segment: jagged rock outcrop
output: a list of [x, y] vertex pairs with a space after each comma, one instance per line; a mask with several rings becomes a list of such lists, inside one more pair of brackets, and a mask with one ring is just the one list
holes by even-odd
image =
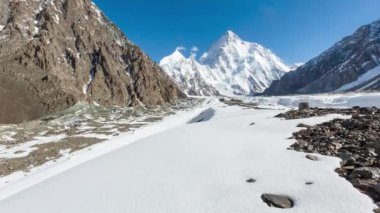
[[66, 108], [80, 101], [105, 105], [113, 105], [132, 106], [138, 104], [154, 105], [172, 102], [178, 98], [185, 96], [165, 73], [140, 49], [126, 38], [122, 32], [89, 0], [1, 0], [0, 5], [0, 67], [0, 123], [10, 123], [33, 119], [52, 112]]
[[296, 71], [285, 74], [279, 81], [275, 81], [264, 93], [266, 95], [306, 94], [316, 93], [339, 92], [352, 91], [375, 90], [380, 90], [380, 19], [370, 24], [360, 27], [354, 34], [345, 38], [323, 53], [297, 69]]

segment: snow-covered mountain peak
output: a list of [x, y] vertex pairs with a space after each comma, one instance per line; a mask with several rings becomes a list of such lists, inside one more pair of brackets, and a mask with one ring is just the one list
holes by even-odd
[[223, 94], [229, 93], [245, 95], [262, 92], [265, 88], [269, 87], [272, 82], [281, 78], [281, 76], [291, 69], [280, 60], [274, 53], [257, 43], [244, 41], [237, 35], [231, 31], [227, 31], [216, 43], [214, 43], [208, 51], [201, 56], [200, 60], [201, 64], [209, 66], [213, 71], [214, 75], [223, 82], [230, 86], [223, 85], [223, 89], [219, 87], [219, 90], [224, 90]]
[[274, 80], [278, 80], [287, 72], [291, 69], [286, 65], [273, 53], [268, 49], [256, 43], [244, 41], [236, 34], [231, 31], [228, 31], [215, 42], [207, 52], [202, 55], [198, 62], [194, 53], [187, 59], [182, 55], [178, 49], [171, 55], [163, 59], [160, 64], [168, 74], [174, 78], [179, 85], [186, 86], [190, 85], [192, 90], [197, 84], [193, 83], [189, 84], [191, 80], [188, 76], [198, 76], [205, 82], [218, 90], [219, 93], [227, 96], [234, 95], [249, 95], [262, 92], [271, 85]]
[[244, 42], [238, 35], [231, 31], [227, 31], [222, 37], [217, 40], [206, 53], [204, 53], [200, 59], [200, 62], [205, 64], [212, 65], [218, 62], [213, 59], [216, 59], [218, 56], [228, 54], [227, 52], [229, 52], [233, 54], [237, 54], [236, 53], [232, 53], [239, 49], [238, 45], [240, 44], [240, 45], [244, 43]]
[[186, 60], [185, 56], [181, 53], [182, 47], [177, 47], [174, 52], [170, 55], [163, 58], [160, 62], [160, 64], [173, 64]]
[[259, 60], [263, 58], [267, 59], [273, 62], [280, 68], [286, 71], [290, 70], [277, 56], [268, 49], [257, 43], [253, 42], [248, 42], [241, 39], [238, 35], [231, 31], [227, 31], [217, 42], [213, 44], [209, 50], [205, 53], [204, 53], [200, 59], [200, 63], [206, 64], [212, 67], [216, 64], [225, 59], [228, 58], [232, 61], [241, 61], [243, 64], [246, 59], [250, 58], [250, 62]]
[[222, 41], [226, 42], [241, 41], [241, 39], [238, 35], [233, 32], [229, 30], [219, 39]]

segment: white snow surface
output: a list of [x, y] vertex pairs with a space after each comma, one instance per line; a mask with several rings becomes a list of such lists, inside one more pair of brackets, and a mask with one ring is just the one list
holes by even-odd
[[[266, 102], [261, 99], [261, 105], [274, 105], [272, 109], [264, 110], [245, 109], [232, 106], [225, 106], [214, 99], [201, 108], [171, 116], [160, 123], [138, 130], [133, 134], [126, 134], [106, 143], [95, 146], [92, 151], [73, 156], [69, 160], [3, 187], [0, 191], [0, 212], [15, 213], [23, 212], [36, 213], [114, 213], [118, 212], [151, 213], [188, 213], [225, 213], [279, 212], [300, 213], [340, 212], [349, 213], [369, 213], [375, 207], [371, 199], [357, 190], [348, 182], [333, 171], [339, 166], [340, 159], [318, 155], [320, 161], [311, 161], [305, 158], [306, 153], [286, 150], [295, 141], [286, 139], [294, 132], [300, 129], [296, 127], [298, 123], [315, 124], [330, 120], [336, 117], [345, 117], [337, 115], [289, 121], [274, 118], [275, 115], [288, 109], [285, 105], [290, 106], [298, 100], [306, 97], [282, 97], [290, 102], [281, 106], [277, 104], [280, 98], [267, 98]], [[330, 101], [340, 99], [341, 106], [380, 104], [380, 93], [345, 96], [307, 96], [308, 100]], [[271, 193], [287, 195], [295, 200], [295, 208], [284, 210], [269, 207], [260, 199], [261, 193]], [[258, 182], [250, 184], [245, 182], [249, 178], [254, 178]], [[313, 185], [305, 185], [306, 181], [313, 181]], [[277, 107], [285, 108], [280, 111]]]
[[[238, 95], [248, 95], [262, 92], [271, 85], [274, 80], [278, 80], [287, 72], [291, 70], [288, 66], [283, 63], [276, 55], [269, 50], [258, 44], [244, 41], [231, 31], [229, 31], [224, 35], [205, 53], [201, 57], [198, 62], [193, 54], [187, 59], [183, 56], [177, 48], [173, 54], [162, 59], [160, 63], [161, 67], [179, 84], [188, 84], [190, 76], [195, 75], [190, 73], [200, 73], [202, 80], [217, 89], [219, 93], [227, 96]], [[184, 61], [193, 59], [193, 63], [184, 63]]]
[[[342, 86], [342, 87], [337, 90], [336, 91], [336, 92], [340, 92], [349, 90], [360, 85], [369, 81], [379, 76], [380, 74], [380, 66], [378, 66], [368, 71], [362, 75], [355, 81]], [[367, 85], [362, 88], [363, 89], [367, 88], [365, 87], [371, 85]], [[359, 91], [361, 90], [360, 88]]]

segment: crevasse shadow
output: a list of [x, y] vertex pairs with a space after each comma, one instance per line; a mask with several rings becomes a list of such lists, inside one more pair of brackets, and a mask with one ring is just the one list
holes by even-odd
[[193, 119], [188, 122], [188, 124], [190, 124], [204, 122], [211, 120], [215, 115], [216, 110], [212, 108], [208, 108], [208, 109], [204, 111], [197, 116], [193, 118]]

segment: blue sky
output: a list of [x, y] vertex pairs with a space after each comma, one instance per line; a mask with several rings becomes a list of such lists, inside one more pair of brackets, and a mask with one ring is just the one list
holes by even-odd
[[244, 40], [257, 42], [272, 50], [287, 63], [304, 62], [314, 57], [344, 37], [352, 33], [359, 27], [380, 18], [380, 0], [181, 0], [103, 0], [93, 0], [113, 22], [114, 22], [126, 33], [127, 37], [140, 47], [156, 61], [169, 54], [178, 46], [186, 46], [189, 50], [193, 46], [199, 47], [201, 53], [206, 51], [209, 46], [228, 30], [232, 30]]

